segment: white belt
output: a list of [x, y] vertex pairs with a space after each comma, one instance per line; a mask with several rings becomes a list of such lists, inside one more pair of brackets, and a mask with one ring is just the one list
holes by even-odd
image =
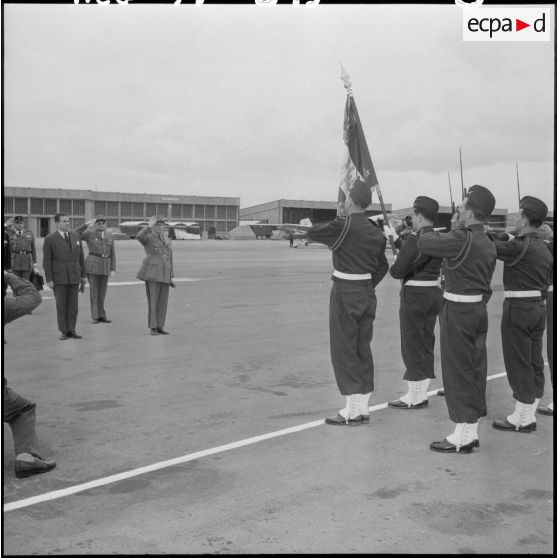
[[358, 274], [350, 274], [338, 271], [339, 270], [334, 270], [333, 272], [333, 276], [334, 276], [341, 279], [350, 280], [368, 280], [372, 279], [372, 274], [370, 273]]
[[448, 300], [455, 302], [470, 303], [478, 302], [482, 301], [482, 295], [463, 295], [455, 294], [447, 292], [443, 292], [443, 297]]
[[547, 292], [553, 292], [553, 285], [550, 285]]
[[433, 287], [431, 286], [437, 287], [438, 285], [438, 281], [436, 280], [427, 281], [413, 280], [409, 280], [403, 285], [407, 286], [428, 287]]
[[541, 291], [537, 290], [531, 290], [529, 291], [504, 291], [505, 298], [520, 298], [537, 297], [541, 297], [542, 295]]

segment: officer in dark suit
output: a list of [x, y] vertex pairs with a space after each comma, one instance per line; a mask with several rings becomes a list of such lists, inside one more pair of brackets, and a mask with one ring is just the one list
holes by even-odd
[[401, 409], [417, 409], [428, 405], [427, 393], [430, 379], [435, 378], [434, 365], [435, 326], [441, 305], [442, 298], [439, 283], [440, 270], [442, 258], [427, 256], [421, 253], [417, 246], [420, 236], [427, 232], [433, 232], [433, 225], [438, 213], [439, 205], [437, 201], [425, 196], [418, 196], [414, 202], [412, 220], [413, 232], [406, 235], [404, 241], [397, 237], [396, 246], [399, 250], [396, 260], [389, 271], [393, 278], [402, 280], [399, 311], [400, 325], [401, 353], [406, 369], [403, 379], [408, 383], [408, 392], [399, 399], [388, 403], [389, 407]]
[[[56, 466], [55, 461], [43, 459], [40, 455], [40, 445], [35, 429], [35, 414], [36, 404], [32, 402], [8, 387], [4, 374], [2, 379], [3, 387], [3, 421], [10, 425], [12, 432], [15, 454], [15, 474], [19, 479], [50, 471]], [[32, 312], [42, 301], [41, 295], [30, 282], [15, 275], [4, 272], [3, 279], [4, 316], [3, 325]], [[11, 287], [15, 297], [6, 297], [6, 285]]]
[[75, 230], [82, 240], [86, 241], [88, 248], [88, 255], [85, 261], [85, 267], [90, 288], [91, 317], [93, 323], [109, 323], [112, 321], [107, 318], [104, 305], [108, 284], [108, 279], [116, 274], [116, 262], [114, 240], [111, 232], [106, 230], [106, 219], [103, 215], [92, 219]]
[[474, 447], [478, 447], [478, 420], [487, 414], [486, 398], [487, 365], [486, 342], [488, 322], [486, 305], [491, 295], [490, 284], [496, 263], [496, 249], [484, 230], [484, 223], [495, 207], [495, 199], [491, 192], [483, 186], [475, 185], [470, 187], [460, 207], [458, 228], [447, 233], [426, 232], [418, 239], [418, 248], [426, 255], [444, 258], [442, 271], [445, 278], [444, 300], [440, 314], [440, 343], [443, 382], [450, 419], [456, 424], [455, 431], [442, 441], [433, 442], [430, 447], [434, 451], [448, 453], [452, 452], [471, 453]]
[[494, 242], [497, 252], [497, 257], [504, 262], [503, 282], [505, 298], [501, 323], [501, 336], [504, 359], [508, 380], [516, 403], [514, 411], [503, 420], [493, 421], [494, 428], [501, 430], [527, 433], [536, 430], [536, 409], [544, 391], [543, 337], [545, 328], [546, 314], [545, 300], [553, 272], [553, 257], [539, 234], [539, 228], [543, 223], [548, 211], [546, 204], [539, 199], [531, 196], [525, 196], [520, 201], [518, 217], [513, 232], [516, 236], [509, 235], [509, 240], [498, 240]]
[[150, 218], [149, 224], [138, 233], [137, 239], [144, 247], [146, 256], [137, 275], [138, 279], [145, 281], [148, 306], [148, 325], [151, 335], [167, 335], [168, 331], [164, 330], [168, 301], [169, 287], [174, 287], [173, 278], [173, 263], [171, 242], [164, 231], [165, 219], [161, 216], [154, 216]]
[[7, 222], [9, 228], [8, 230], [11, 258], [11, 264], [10, 268], [14, 274], [27, 280], [30, 280], [32, 271], [38, 272], [36, 255], [35, 238], [33, 234], [30, 230], [24, 228], [24, 220], [23, 216], [16, 216]]
[[86, 280], [84, 257], [81, 241], [78, 235], [70, 230], [70, 217], [64, 213], [57, 213], [54, 218], [57, 231], [51, 234], [45, 238], [43, 248], [43, 264], [47, 285], [53, 290], [56, 301], [58, 328], [61, 334], [59, 340], [65, 340], [69, 338], [81, 339], [82, 336], [75, 333], [78, 311], [78, 291], [84, 292]]
[[374, 387], [374, 369], [371, 345], [377, 301], [375, 288], [387, 273], [389, 267], [385, 255], [386, 240], [380, 228], [368, 219], [363, 212], [371, 202], [371, 188], [363, 182], [357, 181], [348, 192], [343, 209], [344, 217], [339, 216], [328, 224], [312, 226], [308, 231], [309, 239], [328, 245], [332, 252], [333, 270], [329, 314], [331, 359], [337, 384], [341, 394], [346, 396], [346, 406], [334, 417], [326, 418], [326, 424], [356, 426], [369, 422], [369, 399]]

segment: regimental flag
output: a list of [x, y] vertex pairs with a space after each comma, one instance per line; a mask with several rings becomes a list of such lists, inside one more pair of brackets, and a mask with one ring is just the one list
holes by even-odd
[[343, 203], [347, 196], [349, 190], [357, 179], [366, 183], [371, 187], [373, 192], [378, 183], [376, 175], [366, 141], [361, 123], [353, 96], [349, 93], [345, 106], [344, 125], [344, 132], [343, 137], [346, 148], [346, 153], [344, 162], [342, 166], [339, 188], [338, 202]]

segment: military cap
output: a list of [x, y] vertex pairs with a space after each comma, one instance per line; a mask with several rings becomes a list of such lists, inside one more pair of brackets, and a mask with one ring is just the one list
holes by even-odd
[[13, 220], [14, 223], [23, 223], [24, 221], [24, 217], [20, 215], [16, 216], [15, 216]]
[[167, 222], [166, 218], [160, 215], [155, 215], [157, 216], [154, 216], [155, 223], [159, 223], [160, 222], [165, 223]]
[[519, 208], [528, 210], [531, 216], [536, 220], [543, 221], [546, 216], [548, 212], [548, 208], [546, 204], [541, 200], [535, 197], [531, 196], [524, 196], [520, 201]]
[[424, 196], [418, 196], [415, 200], [413, 204], [413, 209], [415, 210], [419, 209], [428, 219], [433, 220], [437, 217], [439, 206], [438, 202], [431, 198]]
[[367, 184], [357, 179], [350, 189], [349, 194], [354, 203], [358, 205], [363, 208], [366, 208], [371, 202], [371, 187]]
[[472, 185], [467, 191], [466, 197], [471, 205], [483, 212], [487, 217], [491, 214], [495, 206], [495, 199], [492, 193], [486, 188], [480, 185]]
[[105, 216], [101, 215], [98, 215], [95, 220], [95, 223], [102, 221], [105, 222], [107, 221]]

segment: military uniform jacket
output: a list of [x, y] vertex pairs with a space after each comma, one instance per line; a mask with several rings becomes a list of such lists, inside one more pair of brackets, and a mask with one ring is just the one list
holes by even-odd
[[461, 227], [453, 231], [446, 233], [431, 231], [424, 232], [419, 238], [418, 247], [424, 254], [444, 258], [442, 268], [445, 279], [445, 289], [448, 293], [463, 295], [483, 295], [484, 304], [489, 300], [491, 293], [490, 283], [496, 264], [496, 249], [493, 243], [485, 233], [483, 224], [474, 224], [467, 227]]
[[153, 232], [149, 226], [145, 226], [137, 235], [137, 239], [144, 247], [146, 254], [141, 267], [137, 275], [137, 278], [144, 281], [148, 281], [166, 283], [170, 283], [173, 276], [173, 265], [171, 241], [163, 234], [159, 235]]
[[[348, 218], [339, 217], [323, 225], [317, 225], [310, 228], [307, 233], [309, 239], [328, 245], [332, 251], [333, 268], [340, 272], [350, 274], [360, 274], [371, 273], [373, 286], [379, 284], [387, 272], [389, 267], [385, 254], [386, 241], [382, 231], [362, 213], [353, 213]], [[335, 281], [343, 279], [332, 277]]]
[[[554, 261], [554, 241], [552, 240], [544, 240], [544, 243], [546, 247], [549, 251], [552, 256], [552, 257]], [[553, 267], [550, 276], [549, 286], [552, 286], [554, 283], [554, 265]]]
[[100, 275], [109, 275], [111, 271], [116, 271], [116, 261], [114, 244], [114, 240], [111, 232], [106, 231], [87, 230], [87, 225], [85, 224], [74, 231], [86, 242], [88, 249], [88, 255], [85, 261], [85, 269], [87, 274]]
[[56, 284], [78, 284], [82, 278], [86, 276], [85, 272], [84, 257], [81, 240], [77, 234], [73, 232], [68, 232], [70, 239], [71, 248], [65, 239], [56, 231], [45, 238], [43, 249], [43, 267], [45, 271], [45, 276], [46, 282], [52, 281]]
[[[14, 297], [4, 297], [4, 324], [8, 323], [30, 313], [42, 303], [42, 296], [29, 281], [13, 275], [9, 278]], [[6, 283], [4, 278], [4, 284]]]
[[545, 294], [552, 282], [553, 266], [553, 256], [537, 232], [532, 232], [514, 238], [508, 241], [498, 241], [494, 242], [497, 252], [497, 258], [504, 262], [503, 282], [504, 290], [515, 291], [523, 291], [538, 290]]
[[11, 256], [11, 269], [16, 270], [20, 270], [31, 271], [34, 263], [36, 263], [36, 256], [35, 239], [33, 234], [30, 230], [24, 229], [21, 231], [12, 230], [9, 231], [9, 240]]
[[394, 263], [389, 270], [391, 276], [397, 279], [401, 279], [404, 284], [411, 279], [421, 281], [436, 281], [439, 276], [442, 263], [442, 258], [424, 255], [418, 248], [418, 239], [425, 232], [433, 232], [433, 227], [429, 226], [419, 230], [421, 231], [410, 233], [402, 243], [396, 242], [396, 248], [400, 244], [400, 250]]

